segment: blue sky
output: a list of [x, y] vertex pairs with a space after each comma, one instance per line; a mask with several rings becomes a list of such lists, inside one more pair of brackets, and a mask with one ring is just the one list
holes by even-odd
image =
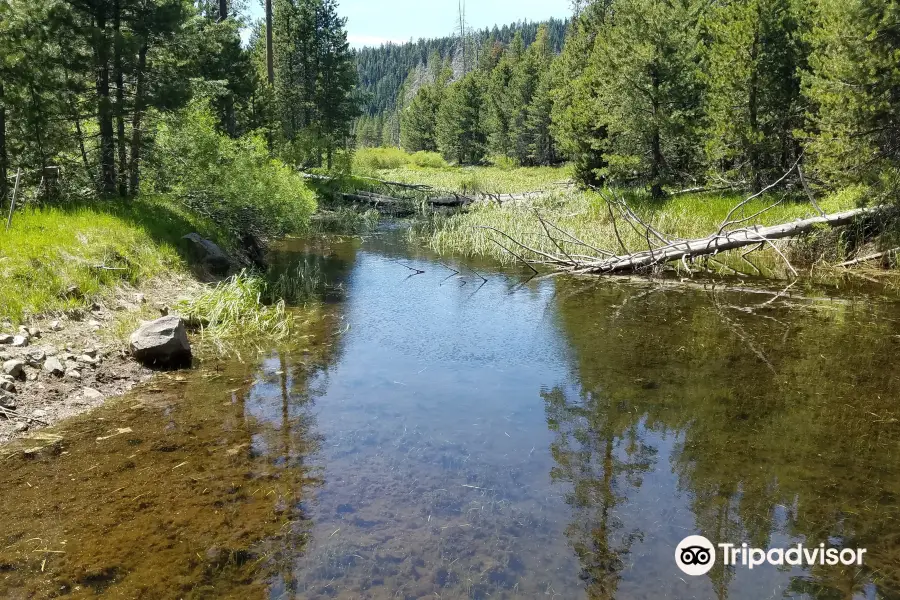
[[[347, 28], [349, 40], [353, 46], [376, 45], [389, 41], [404, 42], [410, 39], [441, 37], [452, 33], [458, 21], [458, 0], [340, 0], [339, 13], [348, 18]], [[470, 27], [480, 28], [511, 23], [522, 20], [535, 21], [570, 16], [570, 0], [468, 0], [466, 8], [466, 19]], [[255, 17], [262, 17], [263, 13], [260, 0], [250, 0], [251, 14]]]

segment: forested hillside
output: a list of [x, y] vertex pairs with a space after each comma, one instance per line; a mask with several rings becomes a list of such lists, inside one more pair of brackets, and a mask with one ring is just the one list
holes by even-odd
[[569, 159], [582, 182], [648, 187], [656, 197], [676, 188], [710, 187], [761, 190], [792, 170], [790, 181], [796, 186], [833, 189], [858, 185], [872, 197], [897, 199], [900, 180], [900, 75], [898, 69], [900, 3], [895, 0], [734, 0], [712, 3], [695, 0], [598, 0], [584, 3], [567, 32], [563, 51], [557, 55], [552, 28], [541, 25], [531, 46], [520, 32], [509, 42], [497, 40], [466, 73], [435, 62], [418, 82], [415, 95], [400, 108], [400, 142], [409, 151], [438, 151], [449, 161], [468, 165], [501, 158], [525, 165], [546, 165]]
[[432, 68], [440, 68], [445, 61], [456, 76], [461, 76], [464, 68], [471, 69], [480, 62], [483, 55], [492, 53], [497, 45], [509, 45], [519, 33], [526, 48], [535, 41], [540, 26], [545, 24], [553, 53], [562, 51], [568, 20], [551, 19], [543, 23], [525, 22], [473, 31], [468, 34], [465, 48], [470, 56], [463, 57], [463, 46], [458, 35], [432, 39], [421, 39], [402, 44], [386, 44], [376, 48], [366, 47], [356, 52], [356, 60], [359, 77], [359, 90], [363, 105], [363, 114], [357, 126], [358, 143], [363, 146], [396, 145], [399, 141], [399, 135], [396, 110], [399, 96], [413, 96]]

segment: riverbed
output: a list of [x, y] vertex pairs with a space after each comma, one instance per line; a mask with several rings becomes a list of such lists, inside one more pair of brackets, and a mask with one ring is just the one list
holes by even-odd
[[[890, 598], [900, 596], [900, 483], [897, 352], [900, 347], [900, 307], [895, 299], [865, 293], [732, 281], [659, 282], [535, 277], [520, 269], [435, 256], [406, 242], [402, 231], [388, 230], [361, 239], [335, 237], [284, 241], [277, 257], [286, 267], [304, 261], [322, 274], [321, 317], [304, 336], [281, 346], [259, 339], [233, 360], [207, 363], [197, 370], [164, 374], [121, 399], [3, 449], [0, 476], [0, 596], [7, 598], [577, 598], [632, 600], [666, 598]], [[862, 566], [715, 566], [703, 576], [684, 575], [673, 560], [677, 543], [694, 533], [722, 543], [768, 548], [803, 545], [867, 549]]]

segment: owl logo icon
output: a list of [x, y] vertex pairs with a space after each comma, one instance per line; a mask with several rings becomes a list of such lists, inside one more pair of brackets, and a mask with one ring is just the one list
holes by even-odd
[[715, 562], [715, 550], [714, 546], [707, 538], [697, 535], [693, 535], [685, 538], [678, 545], [675, 552], [675, 560], [678, 567], [687, 575], [696, 576], [702, 575], [706, 573], [711, 569]]

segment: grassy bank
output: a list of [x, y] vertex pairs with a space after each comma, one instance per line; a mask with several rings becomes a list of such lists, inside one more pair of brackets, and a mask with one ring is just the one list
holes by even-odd
[[124, 283], [137, 286], [155, 277], [169, 277], [189, 273], [189, 266], [182, 253], [181, 237], [194, 231], [213, 239], [227, 249], [233, 249], [236, 242], [211, 222], [196, 215], [164, 196], [150, 196], [129, 200], [101, 202], [63, 207], [40, 208], [17, 213], [9, 231], [0, 231], [0, 317], [17, 324], [34, 316], [88, 306], [117, 284]]

